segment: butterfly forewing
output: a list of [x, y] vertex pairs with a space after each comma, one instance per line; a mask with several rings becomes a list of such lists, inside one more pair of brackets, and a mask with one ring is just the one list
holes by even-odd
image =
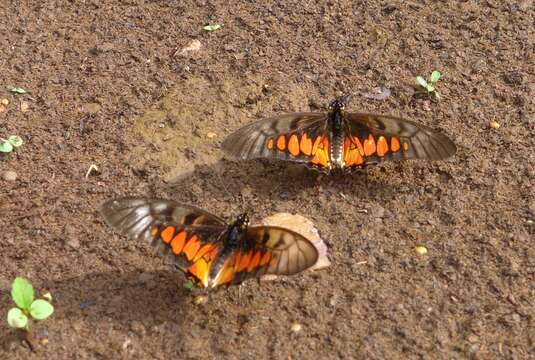
[[262, 158], [286, 160], [307, 163], [314, 158], [313, 148], [318, 137], [325, 138], [326, 113], [294, 113], [261, 120], [241, 128], [226, 138], [222, 145], [223, 149], [229, 157], [239, 160]]
[[305, 237], [288, 229], [270, 226], [256, 226], [248, 228], [247, 232], [242, 239], [242, 243], [229, 258], [225, 264], [218, 279], [218, 285], [226, 283], [239, 283], [249, 278], [258, 277], [265, 274], [288, 275], [294, 275], [311, 267], [317, 262], [318, 252], [315, 246]]
[[195, 207], [162, 199], [122, 198], [106, 202], [101, 208], [101, 212], [107, 224], [120, 233], [126, 235], [132, 239], [138, 239], [146, 241], [156, 248], [160, 255], [165, 256], [183, 270], [193, 264], [202, 257], [209, 258], [215, 256], [220, 249], [219, 238], [226, 228], [226, 223], [218, 217]]
[[[348, 113], [344, 115], [347, 131], [344, 152], [347, 159], [352, 159], [351, 149], [358, 149], [363, 159], [363, 163], [368, 164], [387, 160], [410, 159], [441, 160], [455, 154], [456, 146], [448, 137], [425, 126], [401, 118], [372, 114]], [[346, 166], [360, 165], [360, 159], [356, 161], [346, 161]]]

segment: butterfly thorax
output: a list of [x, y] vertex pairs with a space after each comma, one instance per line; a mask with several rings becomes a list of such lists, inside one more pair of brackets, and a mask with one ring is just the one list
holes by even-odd
[[333, 169], [341, 169], [344, 165], [343, 156], [344, 134], [343, 105], [340, 101], [336, 101], [331, 104], [331, 110], [328, 115], [328, 128], [330, 140], [330, 158]]
[[221, 250], [215, 259], [210, 269], [209, 277], [213, 282], [217, 283], [217, 280], [226, 262], [234, 252], [234, 250], [242, 246], [242, 239], [247, 229], [249, 222], [247, 215], [242, 213], [234, 223], [230, 224], [225, 232], [221, 236], [221, 240], [222, 246]]

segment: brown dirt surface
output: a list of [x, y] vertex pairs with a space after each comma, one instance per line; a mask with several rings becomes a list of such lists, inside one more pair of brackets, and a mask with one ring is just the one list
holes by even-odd
[[[0, 310], [3, 318], [12, 304], [8, 292], [15, 276], [27, 277], [41, 294], [50, 290], [56, 310], [52, 317], [33, 326], [35, 354], [4, 323], [0, 327], [0, 359], [325, 359], [348, 358], [373, 359], [535, 359], [535, 104], [535, 6], [532, 0], [437, 1], [421, 0], [341, 1], [77, 0], [7, 0], [0, 3], [0, 97], [10, 101], [0, 114], [0, 138], [18, 133], [26, 142], [17, 152], [0, 156], [0, 171], [16, 171], [16, 181], [0, 180]], [[105, 226], [96, 209], [107, 199], [125, 194], [162, 196], [191, 203], [228, 218], [247, 210], [256, 221], [276, 212], [300, 213], [313, 220], [329, 247], [331, 267], [268, 283], [251, 282], [213, 292], [184, 289], [184, 276], [164, 265], [145, 244], [126, 241]], [[234, 163], [221, 159], [220, 141], [233, 130], [256, 119], [285, 112], [321, 110], [338, 94], [369, 92], [383, 84], [393, 92], [385, 101], [357, 95], [346, 106], [352, 110], [400, 115], [441, 130], [455, 140], [459, 152], [448, 161], [389, 163], [344, 177], [327, 177], [290, 164], [256, 162]], [[438, 85], [443, 100], [437, 102], [413, 95], [414, 76], [428, 75], [436, 68], [445, 75]], [[202, 45], [198, 50], [180, 51], [197, 38]], [[7, 87], [23, 86], [29, 93], [16, 96]], [[222, 29], [208, 34], [203, 25], [221, 23]], [[420, 256], [414, 250], [420, 244], [429, 250]], [[204, 304], [195, 304], [197, 295], [208, 296]], [[92, 163], [100, 170], [84, 177]], [[300, 332], [291, 332], [294, 322], [303, 325]], [[493, 119], [501, 125], [498, 130], [488, 127]]]

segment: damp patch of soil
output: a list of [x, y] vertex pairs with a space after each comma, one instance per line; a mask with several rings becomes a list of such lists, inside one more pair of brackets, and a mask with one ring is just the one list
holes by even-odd
[[[0, 172], [16, 172], [16, 177], [0, 177], [0, 316], [11, 308], [10, 285], [15, 276], [27, 277], [41, 294], [50, 290], [56, 310], [51, 318], [34, 325], [35, 354], [5, 325], [0, 326], [0, 358], [18, 359], [39, 358], [71, 359], [118, 358], [162, 359], [343, 358], [390, 359], [403, 357], [431, 359], [492, 358], [521, 359], [535, 357], [535, 248], [535, 113], [534, 2], [526, 0], [511, 3], [496, 1], [269, 1], [257, 2], [223, 1], [23, 1], [4, 2], [0, 8], [0, 101], [0, 138], [15, 134], [24, 138], [24, 145], [13, 153], [0, 155]], [[216, 292], [184, 288], [184, 276], [165, 265], [145, 244], [128, 241], [107, 229], [97, 210], [104, 201], [120, 195], [162, 196], [196, 205], [229, 219], [246, 210], [255, 222], [277, 212], [300, 214], [312, 220], [328, 247], [331, 267], [269, 282], [252, 281]], [[340, 94], [354, 94], [346, 109], [403, 116], [444, 132], [457, 143], [458, 153], [448, 161], [388, 163], [346, 176], [328, 177], [294, 165], [258, 161], [238, 163], [223, 160], [220, 143], [228, 133], [256, 119], [292, 111], [321, 111]], [[428, 76], [435, 68], [444, 74], [438, 85], [441, 101], [415, 95], [413, 86], [416, 75]], [[381, 86], [391, 91], [387, 98], [365, 96]], [[206, 24], [223, 24], [216, 32], [202, 30]], [[25, 88], [26, 94], [11, 93], [12, 86]], [[414, 250], [424, 245], [426, 255]], [[85, 175], [93, 164], [99, 169]]]

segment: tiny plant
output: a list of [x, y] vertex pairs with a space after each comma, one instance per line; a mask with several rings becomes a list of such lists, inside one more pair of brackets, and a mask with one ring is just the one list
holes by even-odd
[[429, 80], [425, 80], [422, 76], [417, 76], [416, 79], [417, 84], [421, 87], [423, 91], [429, 94], [434, 94], [438, 101], [439, 98], [440, 100], [440, 95], [436, 88], [436, 85], [442, 75], [439, 71], [435, 70], [436, 71], [433, 71]]
[[[30, 317], [36, 320], [43, 320], [49, 317], [53, 313], [54, 309], [51, 303], [44, 299], [34, 299], [34, 291], [33, 287], [25, 278], [18, 277], [13, 281], [11, 295], [16, 307], [11, 308], [8, 312], [7, 320], [10, 327], [18, 329], [29, 330], [29, 317]], [[48, 294], [47, 299], [50, 299], [50, 295]]]
[[208, 32], [213, 32], [218, 30], [223, 26], [219, 24], [214, 24], [212, 25], [207, 25], [203, 27], [204, 30]]
[[15, 135], [12, 135], [7, 139], [0, 138], [0, 152], [7, 153], [11, 152], [16, 148], [17, 148], [23, 145], [23, 141], [19, 136]]
[[190, 280], [188, 279], [183, 285], [184, 288], [191, 291], [194, 287], [194, 283]]
[[12, 92], [16, 94], [24, 94], [28, 92], [23, 88], [21, 87], [11, 87], [13, 88], [8, 89]]

